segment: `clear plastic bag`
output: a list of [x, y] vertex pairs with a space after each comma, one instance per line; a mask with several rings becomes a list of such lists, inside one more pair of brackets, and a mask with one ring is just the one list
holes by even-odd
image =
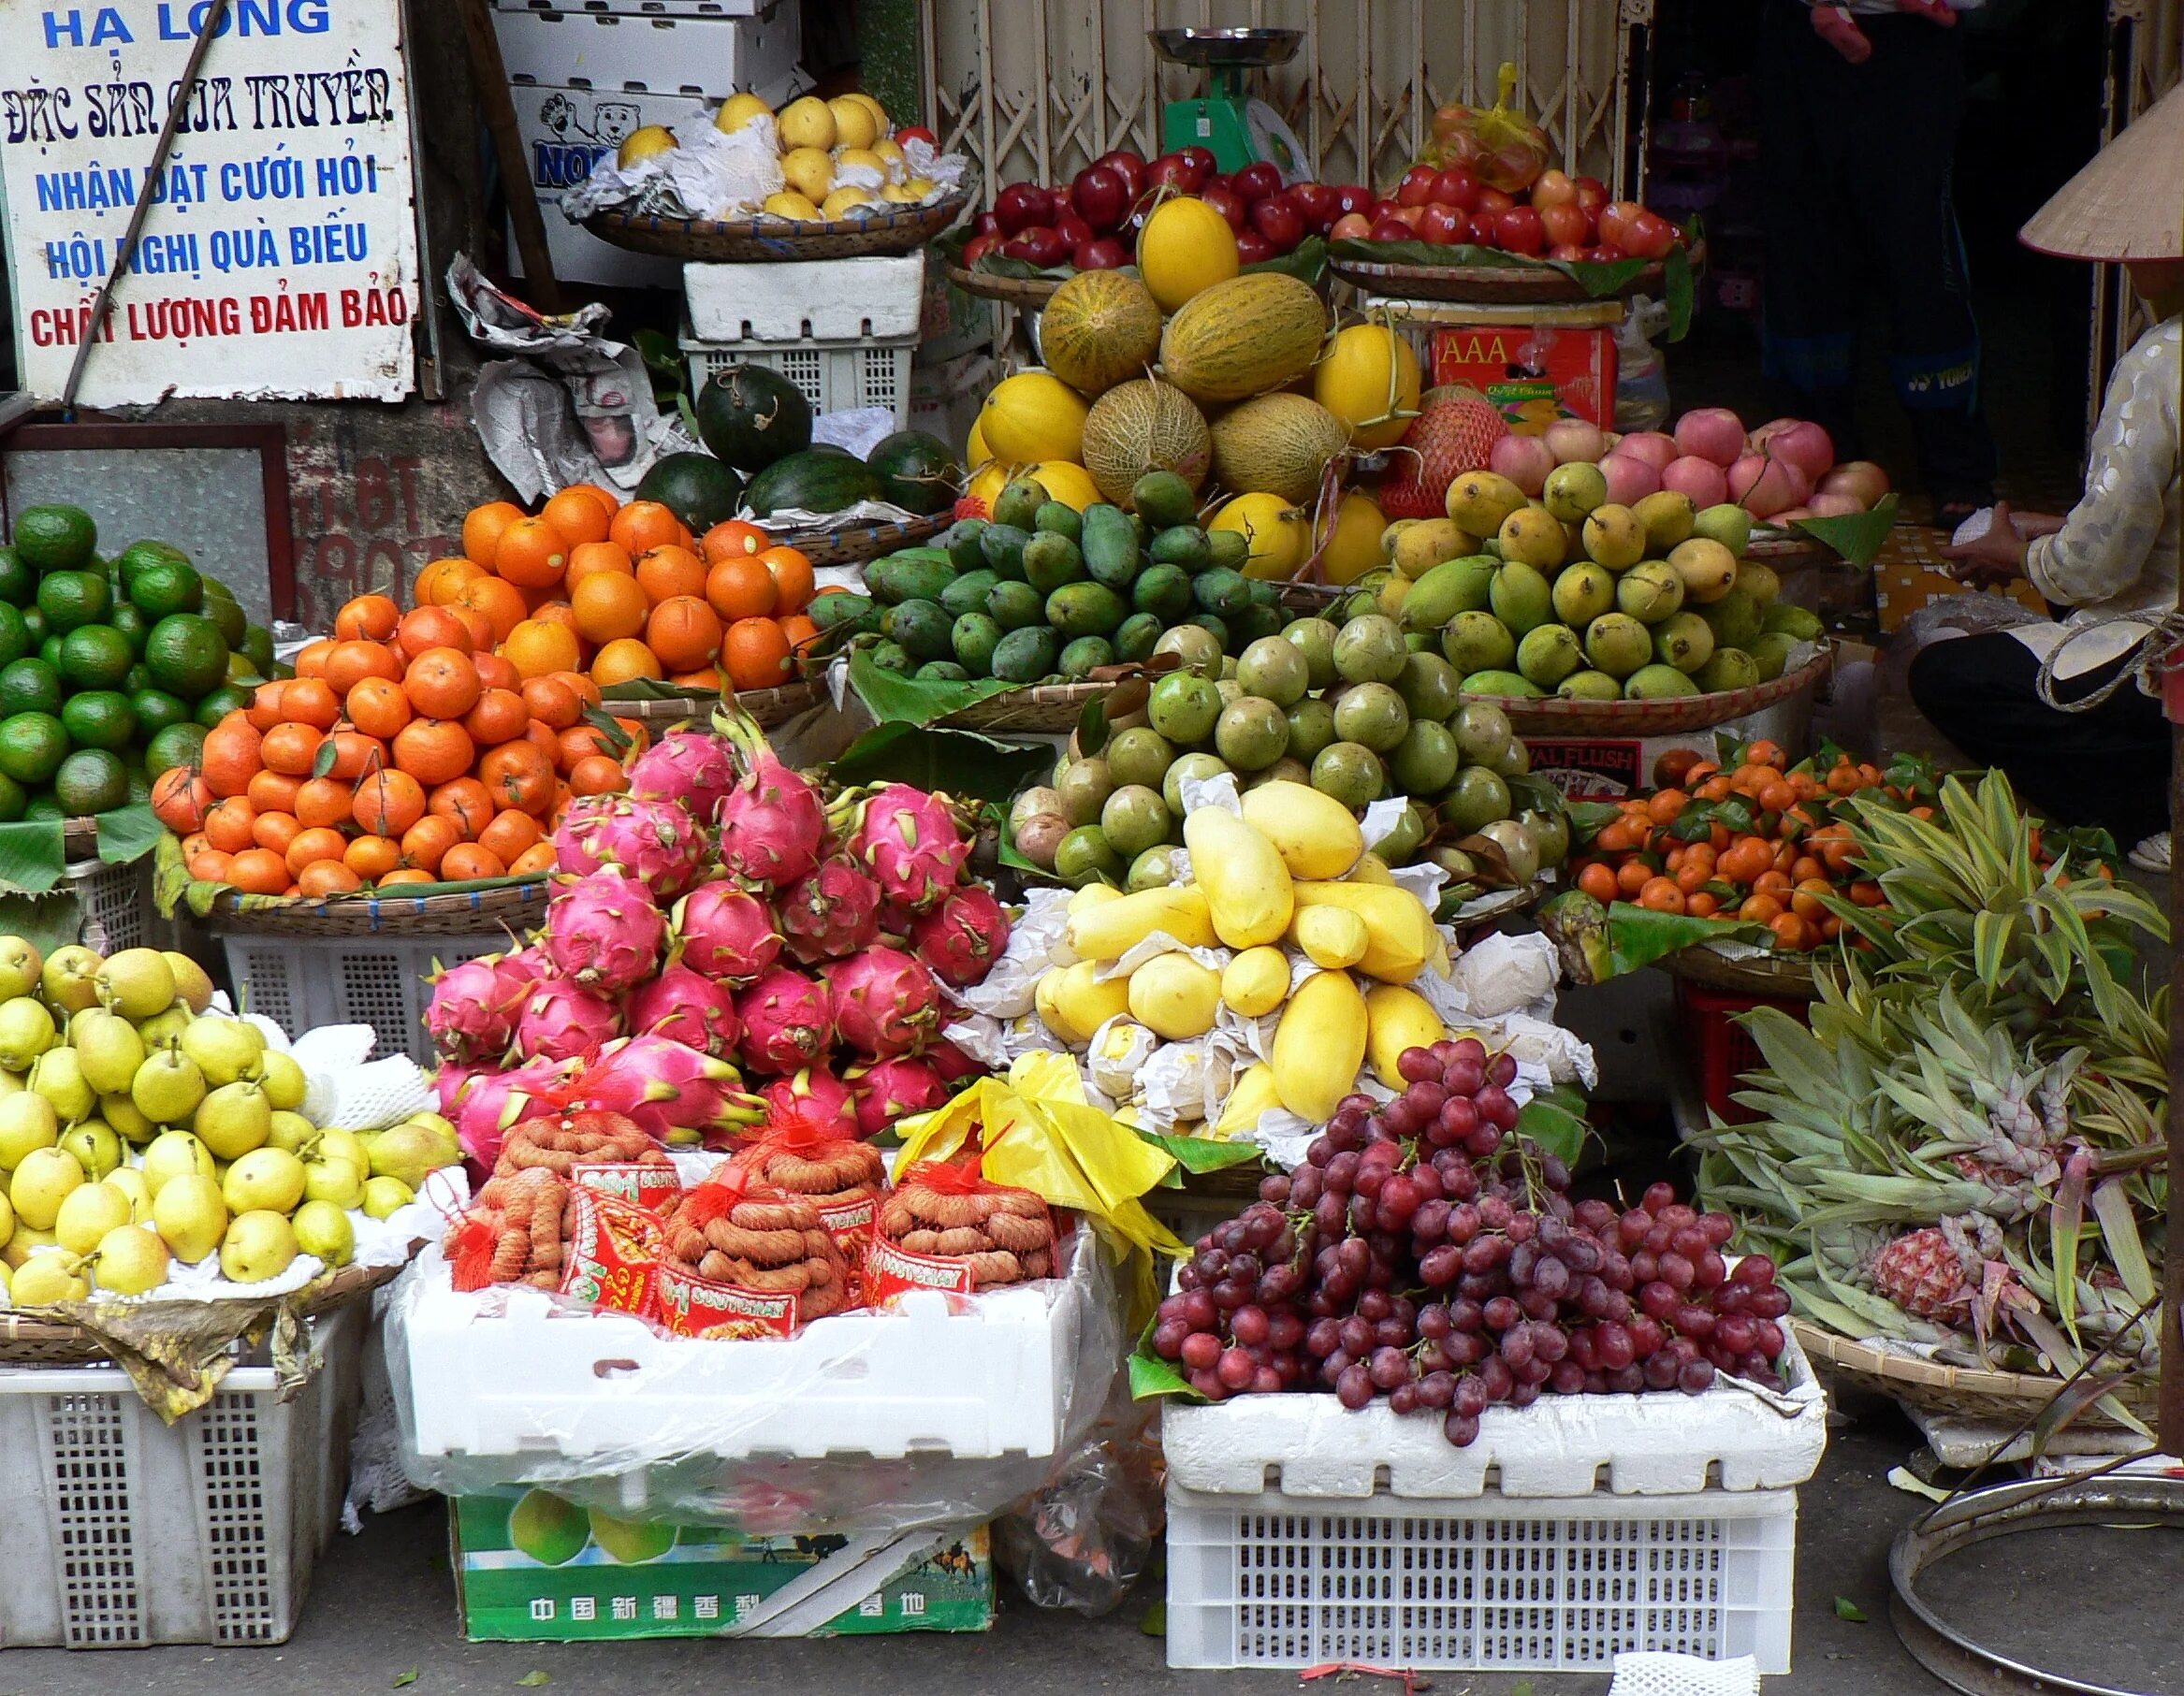
[[1158, 1443], [1154, 1428], [1158, 1404], [1129, 1400], [1125, 1390], [1115, 1393], [1097, 1427], [1041, 1489], [993, 1522], [995, 1560], [1034, 1604], [1099, 1617], [1118, 1607], [1146, 1568], [1164, 1519]]
[[1499, 70], [1497, 102], [1491, 108], [1479, 109], [1452, 104], [1440, 108], [1434, 115], [1425, 156], [1429, 163], [1469, 169], [1485, 185], [1513, 196], [1527, 190], [1548, 165], [1551, 150], [1543, 129], [1511, 105], [1520, 75], [1514, 62], [1504, 62]]

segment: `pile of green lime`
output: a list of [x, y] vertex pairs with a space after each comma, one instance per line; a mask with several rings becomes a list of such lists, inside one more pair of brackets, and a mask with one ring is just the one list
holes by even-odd
[[0, 544], [0, 822], [98, 814], [149, 797], [149, 774], [194, 762], [207, 732], [228, 712], [250, 706], [255, 686], [274, 674], [269, 632], [253, 627], [226, 586], [199, 573], [181, 549], [161, 541], [138, 541], [109, 558], [99, 556], [95, 522], [79, 506], [48, 503], [19, 513], [10, 541]]

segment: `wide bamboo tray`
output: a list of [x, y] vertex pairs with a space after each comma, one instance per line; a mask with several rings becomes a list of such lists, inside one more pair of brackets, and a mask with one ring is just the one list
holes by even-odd
[[852, 525], [838, 529], [793, 531], [781, 534], [780, 542], [800, 551], [814, 567], [859, 563], [927, 542], [954, 523], [950, 515], [942, 514], [900, 522]]
[[[35, 1310], [0, 1312], [0, 1360], [13, 1365], [51, 1365], [76, 1364], [107, 1359], [109, 1352], [98, 1337], [71, 1322], [51, 1317]], [[402, 1268], [395, 1266], [367, 1268], [351, 1266], [337, 1269], [298, 1294], [304, 1318], [328, 1312], [391, 1281]]]
[[[1813, 1363], [1850, 1382], [1929, 1412], [2016, 1424], [2053, 1399], [2064, 1381], [2053, 1376], [1954, 1367], [1913, 1356], [1896, 1355], [1840, 1337], [1805, 1321], [1792, 1319], [1785, 1323]], [[2135, 1414], [2151, 1413], [2157, 1390], [2153, 1384], [2134, 1382], [2115, 1391], [2119, 1401]], [[2115, 1424], [2096, 1408], [2088, 1408], [2075, 1422], [2112, 1428]]]
[[770, 217], [733, 220], [674, 219], [612, 210], [599, 211], [585, 221], [586, 227], [602, 239], [632, 251], [687, 261], [714, 262], [807, 261], [915, 252], [948, 228], [970, 203], [968, 190], [955, 193], [930, 206], [826, 223], [794, 223]]
[[1813, 953], [1731, 956], [1703, 942], [1665, 956], [1655, 963], [1671, 975], [1694, 985], [1730, 993], [1764, 996], [1780, 999], [1815, 999], [1818, 993]]
[[1035, 312], [1043, 307], [1065, 280], [1044, 277], [1014, 278], [952, 264], [944, 268], [949, 281], [968, 295]]
[[[1664, 288], [1665, 264], [1653, 261], [1616, 289], [1602, 295], [1591, 295], [1571, 277], [1549, 266], [1433, 266], [1358, 260], [1331, 254], [1327, 264], [1332, 274], [1372, 295], [1400, 298], [1455, 301], [1473, 304], [1579, 305], [1600, 299], [1624, 298], [1641, 293], [1658, 297]], [[1704, 243], [1693, 247], [1688, 257], [1695, 273], [1704, 264]]]
[[1520, 736], [1650, 736], [1700, 730], [1745, 717], [1813, 688], [1827, 675], [1833, 658], [1825, 646], [1812, 660], [1774, 680], [1744, 689], [1654, 700], [1615, 702], [1468, 695], [1464, 699], [1486, 701], [1502, 708]]
[[1066, 735], [1077, 730], [1085, 708], [1092, 701], [1109, 699], [1128, 684], [1138, 684], [1134, 704], [1142, 704], [1143, 679], [1122, 678], [1100, 681], [1031, 685], [983, 700], [935, 722], [944, 727], [986, 732]]

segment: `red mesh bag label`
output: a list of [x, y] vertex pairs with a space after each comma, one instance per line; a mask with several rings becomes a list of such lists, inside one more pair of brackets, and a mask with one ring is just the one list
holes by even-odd
[[600, 1309], [648, 1318], [655, 1316], [657, 1302], [655, 1281], [664, 1245], [664, 1231], [658, 1215], [613, 1195], [578, 1187], [572, 1196], [574, 1226], [565, 1245], [561, 1292]]
[[673, 1165], [631, 1163], [573, 1163], [568, 1175], [573, 1185], [624, 1199], [652, 1211], [664, 1213], [682, 1192], [679, 1181]]
[[971, 1268], [966, 1259], [924, 1254], [910, 1252], [885, 1239], [874, 1237], [865, 1261], [865, 1298], [873, 1305], [882, 1305], [907, 1291], [923, 1290], [966, 1295], [973, 1291]]
[[754, 1291], [705, 1279], [671, 1264], [662, 1264], [654, 1276], [661, 1322], [671, 1334], [689, 1338], [710, 1332], [717, 1338], [786, 1338], [797, 1330], [798, 1302], [794, 1294]]
[[837, 1204], [817, 1208], [822, 1225], [840, 1248], [854, 1278], [860, 1275], [874, 1237], [878, 1204], [877, 1197], [866, 1196]]

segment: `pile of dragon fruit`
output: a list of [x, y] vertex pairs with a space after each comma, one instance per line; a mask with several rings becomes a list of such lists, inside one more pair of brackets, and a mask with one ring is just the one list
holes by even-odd
[[829, 795], [776, 759], [758, 726], [740, 715], [721, 719], [721, 732], [672, 731], [634, 762], [628, 792], [578, 799], [553, 834], [561, 877], [543, 928], [526, 947], [456, 965], [439, 976], [425, 1020], [442, 1060], [436, 1086], [468, 1153], [489, 1167], [508, 1127], [575, 1103], [626, 1115], [664, 1143], [717, 1143], [764, 1119], [794, 1113], [845, 1135], [871, 1137], [902, 1117], [940, 1106], [978, 1066], [941, 1036], [953, 991], [981, 982], [1007, 945], [1011, 920], [989, 888], [968, 878], [972, 840], [946, 798], [900, 784]]

